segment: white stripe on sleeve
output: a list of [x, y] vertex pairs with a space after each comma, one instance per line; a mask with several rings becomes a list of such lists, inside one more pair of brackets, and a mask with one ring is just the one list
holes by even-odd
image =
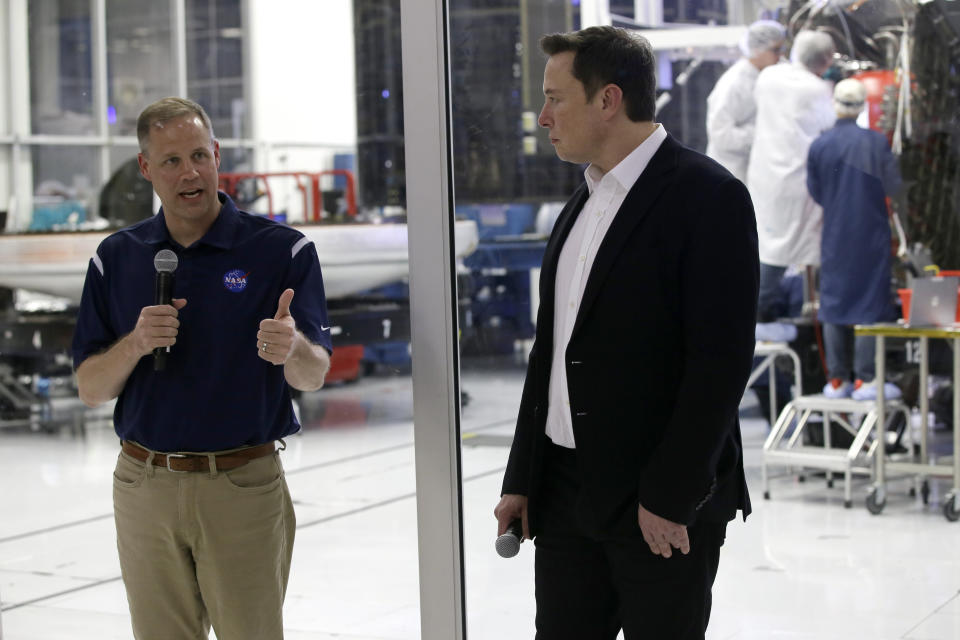
[[313, 241], [306, 237], [302, 237], [292, 248], [292, 253], [291, 258], [295, 257], [299, 251], [307, 245], [312, 243]]

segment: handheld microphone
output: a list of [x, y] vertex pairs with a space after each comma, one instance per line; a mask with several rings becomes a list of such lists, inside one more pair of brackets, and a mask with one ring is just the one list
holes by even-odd
[[519, 552], [523, 531], [521, 519], [514, 519], [508, 526], [504, 534], [497, 537], [495, 544], [496, 551], [501, 557], [508, 558], [516, 556]]
[[[164, 249], [156, 253], [154, 260], [154, 264], [156, 272], [155, 285], [155, 305], [167, 305], [171, 303], [174, 278], [173, 274], [178, 265], [177, 255], [169, 249]], [[154, 351], [154, 371], [160, 371], [164, 370], [170, 347], [156, 347]]]

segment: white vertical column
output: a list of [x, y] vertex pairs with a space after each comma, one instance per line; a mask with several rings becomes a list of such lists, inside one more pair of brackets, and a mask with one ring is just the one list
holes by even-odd
[[664, 23], [663, 14], [663, 0], [634, 0], [635, 21], [640, 24], [650, 27], [660, 26]]
[[[258, 77], [254, 70], [254, 57], [253, 53], [258, 45], [255, 28], [256, 24], [252, 3], [256, 0], [241, 0], [241, 20], [242, 36], [244, 44], [242, 48], [243, 62], [243, 85], [244, 89], [243, 98], [243, 119], [242, 134], [236, 136], [250, 140], [260, 140], [260, 129], [259, 124], [253, 116], [254, 112], [254, 99], [258, 94]], [[251, 166], [254, 171], [263, 170], [267, 154], [262, 152], [262, 145], [257, 145], [250, 149], [251, 157]]]
[[61, 83], [58, 81], [61, 75], [60, 62], [60, 8], [57, 3], [43, 2], [33, 4], [29, 18], [32, 23], [31, 35], [36, 45], [40, 42], [50, 43], [45, 46], [35, 46], [30, 51], [29, 62], [31, 75], [47, 80], [34, 83], [30, 92], [31, 102], [46, 109], [55, 108], [60, 104], [61, 92]]
[[244, 42], [243, 53], [244, 116], [246, 124], [244, 138], [258, 142], [251, 150], [252, 155], [250, 159], [252, 171], [270, 171], [269, 160], [268, 143], [264, 142], [262, 126], [256, 114], [267, 112], [259, 108], [258, 99], [262, 95], [260, 75], [260, 65], [258, 64], [256, 52], [260, 52], [270, 45], [263, 36], [257, 9], [263, 10], [263, 4], [257, 4], [257, 0], [241, 0], [241, 21]]
[[596, 26], [611, 25], [611, 20], [609, 8], [609, 0], [581, 0], [580, 5], [580, 10], [581, 28], [586, 28], [592, 26]]
[[29, 64], [28, 18], [27, 0], [9, 0], [6, 36], [8, 46], [9, 78], [5, 88], [9, 98], [8, 109], [11, 132], [14, 138], [11, 155], [12, 180], [7, 223], [7, 230], [23, 230], [29, 225], [32, 214], [33, 179], [30, 147], [20, 141], [31, 135]]
[[[12, 151], [10, 146], [6, 144], [0, 144], [0, 211], [8, 210], [11, 196], [12, 170], [11, 164], [12, 158]], [[6, 139], [11, 133], [9, 117], [9, 102], [11, 97], [8, 91], [0, 92], [0, 139]], [[8, 78], [9, 66], [9, 52], [8, 47], [0, 44], [0, 87], [8, 87], [10, 83]], [[7, 3], [0, 3], [0, 33], [3, 37], [2, 42], [7, 42], [9, 38], [9, 7]]]
[[459, 413], [457, 327], [452, 224], [452, 160], [449, 147], [449, 122], [450, 104], [446, 42], [448, 35], [445, 0], [401, 0], [401, 24], [403, 71], [407, 217], [409, 233], [410, 297], [413, 368], [413, 389], [420, 584], [421, 636], [422, 640], [463, 640], [465, 636]]
[[108, 69], [106, 35], [106, 0], [90, 0], [92, 82], [94, 119], [98, 136], [106, 137], [109, 132], [108, 113]]
[[738, 25], [746, 23], [745, 9], [743, 0], [727, 0], [727, 25]]
[[174, 74], [173, 81], [177, 96], [188, 97], [187, 92], [186, 36], [185, 0], [171, 0], [171, 51], [173, 59], [173, 66]]
[[[94, 176], [95, 184], [105, 184], [110, 177], [108, 105], [108, 72], [106, 34], [106, 0], [90, 0], [92, 89], [93, 93], [93, 117], [98, 135], [107, 142], [98, 147], [99, 155], [98, 175]], [[95, 215], [99, 209], [98, 205], [91, 214]]]

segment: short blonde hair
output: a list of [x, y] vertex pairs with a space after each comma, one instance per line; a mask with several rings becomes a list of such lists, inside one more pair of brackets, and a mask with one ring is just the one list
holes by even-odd
[[195, 115], [200, 117], [212, 140], [214, 139], [213, 127], [210, 118], [201, 105], [189, 99], [177, 97], [167, 97], [156, 101], [148, 106], [140, 113], [137, 123], [137, 137], [141, 153], [148, 153], [147, 144], [152, 126], [158, 123], [164, 123], [175, 118], [187, 115]]

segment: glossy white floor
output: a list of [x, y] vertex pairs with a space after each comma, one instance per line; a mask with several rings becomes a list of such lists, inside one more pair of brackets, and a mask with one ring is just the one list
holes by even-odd
[[[893, 484], [884, 514], [872, 517], [862, 505], [867, 481], [858, 480], [855, 508], [843, 509], [840, 483], [828, 490], [820, 478], [801, 483], [788, 477], [774, 480], [772, 501], [763, 501], [759, 485], [759, 454], [767, 423], [746, 417], [743, 426], [755, 512], [747, 523], [731, 523], [715, 588], [714, 614], [708, 634], [710, 639], [960, 640], [960, 524], [947, 522], [936, 506], [944, 485], [937, 485], [929, 508], [906, 495], [906, 485]], [[308, 428], [291, 440], [283, 457], [297, 508], [299, 528], [285, 613], [288, 639], [398, 640], [419, 638], [411, 385], [408, 377], [368, 378], [354, 385], [327, 389], [304, 398], [301, 409]], [[131, 639], [114, 543], [110, 501], [111, 471], [118, 444], [106, 421], [90, 421], [85, 435], [0, 432], [0, 634], [4, 640]], [[520, 372], [465, 372], [463, 385], [472, 398], [463, 414], [463, 452], [465, 544], [469, 638], [484, 640], [523, 640], [533, 638], [532, 545], [525, 544], [518, 557], [504, 561], [493, 552], [495, 506], [519, 394]]]

